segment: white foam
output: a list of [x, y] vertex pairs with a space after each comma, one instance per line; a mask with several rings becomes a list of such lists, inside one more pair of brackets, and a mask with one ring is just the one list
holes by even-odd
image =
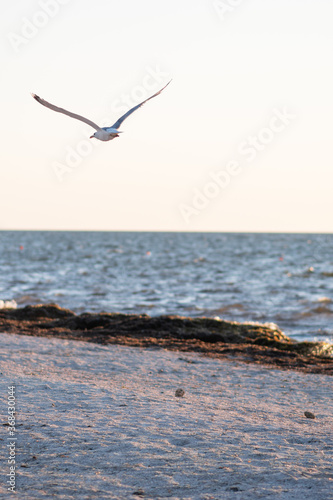
[[0, 300], [0, 309], [15, 309], [17, 308], [17, 304], [15, 300]]

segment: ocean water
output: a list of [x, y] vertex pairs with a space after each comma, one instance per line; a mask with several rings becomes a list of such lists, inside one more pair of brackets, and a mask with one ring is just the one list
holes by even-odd
[[241, 321], [274, 322], [288, 335], [298, 340], [311, 339], [333, 341], [333, 235], [317, 234], [279, 234], [104, 232], [20, 232], [2, 231], [0, 235], [0, 299], [15, 299], [19, 305], [54, 302], [78, 312], [87, 311], [99, 311], [133, 313], [146, 313], [150, 315], [173, 314], [196, 317], [205, 316]]

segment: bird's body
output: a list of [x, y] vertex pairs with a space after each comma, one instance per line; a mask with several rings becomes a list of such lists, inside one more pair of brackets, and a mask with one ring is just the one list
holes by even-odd
[[117, 129], [110, 127], [104, 127], [99, 130], [95, 132], [93, 136], [90, 138], [94, 137], [102, 141], [108, 141], [113, 139], [117, 137], [119, 137], [119, 132]]
[[152, 96], [132, 108], [123, 115], [110, 127], [100, 127], [96, 124], [90, 120], [82, 116], [68, 111], [62, 108], [60, 108], [46, 101], [35, 94], [31, 94], [36, 101], [45, 106], [53, 110], [67, 115], [73, 118], [84, 122], [93, 127], [97, 131], [90, 137], [103, 141], [108, 141], [120, 136], [119, 135], [120, 131], [118, 130], [124, 120], [131, 114], [136, 110], [141, 107], [144, 103], [160, 94], [164, 89], [170, 82], [163, 87], [163, 88]]

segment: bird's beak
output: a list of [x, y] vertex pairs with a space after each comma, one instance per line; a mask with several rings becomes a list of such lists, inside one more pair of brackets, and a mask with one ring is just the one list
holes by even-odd
[[93, 135], [91, 136], [89, 137], [92, 138], [95, 136]]

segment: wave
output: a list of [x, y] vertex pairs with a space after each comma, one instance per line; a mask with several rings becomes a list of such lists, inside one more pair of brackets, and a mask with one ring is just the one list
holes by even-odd
[[235, 303], [233, 304], [227, 305], [214, 310], [215, 313], [224, 313], [235, 310], [236, 309], [242, 311], [246, 310], [245, 309], [245, 307], [243, 304], [239, 303]]
[[319, 299], [318, 297], [318, 302], [323, 303], [332, 303], [332, 299], [331, 299], [327, 297], [320, 297]]
[[307, 317], [311, 317], [319, 315], [333, 315], [333, 310], [332, 310], [327, 306], [321, 305], [314, 308], [303, 312], [298, 315], [298, 317], [303, 317], [301, 318]]

